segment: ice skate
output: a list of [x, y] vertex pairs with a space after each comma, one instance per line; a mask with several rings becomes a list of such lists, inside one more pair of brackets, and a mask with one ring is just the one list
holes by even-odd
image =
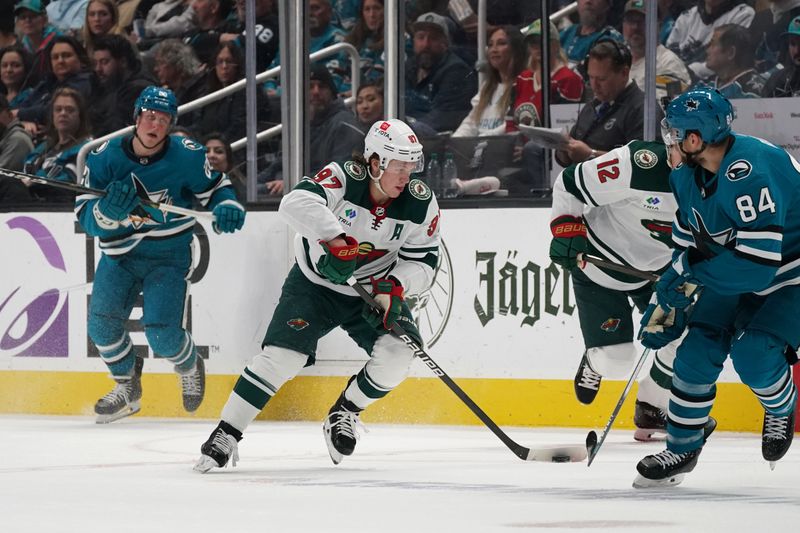
[[772, 415], [766, 411], [765, 413], [762, 431], [762, 454], [765, 460], [769, 461], [770, 468], [774, 470], [776, 462], [782, 458], [790, 448], [794, 436], [795, 418], [795, 409], [789, 414], [783, 417]]
[[143, 365], [143, 359], [136, 356], [132, 376], [113, 377], [117, 384], [111, 391], [96, 402], [94, 409], [97, 416], [96, 423], [101, 424], [109, 423], [134, 414], [140, 411], [140, 401], [142, 396], [141, 377]]
[[185, 373], [178, 373], [182, 391], [183, 405], [186, 411], [190, 413], [196, 411], [204, 399], [205, 385], [205, 372], [203, 359], [197, 354], [195, 367]]
[[226, 466], [230, 460], [231, 467], [235, 467], [239, 459], [238, 452], [238, 441], [242, 438], [240, 432], [222, 420], [211, 434], [208, 439], [201, 447], [201, 457], [194, 466], [194, 470], [204, 474], [215, 467], [222, 468]]
[[637, 428], [634, 433], [634, 439], [641, 442], [658, 441], [666, 439], [666, 414], [663, 410], [648, 403], [637, 400], [635, 404], [634, 423]]
[[584, 354], [579, 366], [577, 373], [574, 380], [574, 387], [576, 396], [579, 401], [584, 404], [591, 404], [594, 400], [599, 390], [602, 377], [591, 368], [586, 351]]
[[353, 452], [357, 441], [360, 436], [357, 430], [359, 426], [364, 427], [359, 418], [360, 410], [353, 403], [346, 400], [343, 393], [330, 410], [324, 422], [323, 429], [325, 439], [330, 456], [334, 464], [339, 464], [345, 456], [350, 456]]
[[633, 483], [633, 488], [647, 488], [675, 486], [681, 483], [686, 473], [691, 472], [695, 467], [702, 447], [692, 451], [684, 453], [675, 453], [669, 450], [665, 450], [657, 454], [646, 456], [637, 465], [637, 470], [639, 474]]

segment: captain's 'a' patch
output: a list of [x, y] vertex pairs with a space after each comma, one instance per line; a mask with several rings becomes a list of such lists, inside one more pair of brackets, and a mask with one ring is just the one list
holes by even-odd
[[432, 194], [431, 189], [422, 181], [418, 179], [414, 179], [409, 182], [409, 191], [412, 196], [420, 200], [426, 200], [430, 198]]

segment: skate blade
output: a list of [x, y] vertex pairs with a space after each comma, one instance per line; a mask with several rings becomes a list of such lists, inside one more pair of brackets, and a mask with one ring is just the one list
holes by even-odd
[[642, 429], [640, 428], [635, 431], [633, 436], [635, 441], [642, 442], [658, 442], [666, 440], [666, 431], [663, 429]]
[[206, 473], [212, 469], [219, 466], [215, 460], [208, 456], [202, 455], [195, 465], [194, 464], [193, 470], [200, 473]]
[[769, 465], [771, 471], [774, 471], [776, 466], [776, 461], [768, 461]]
[[106, 424], [130, 416], [139, 412], [140, 410], [140, 404], [138, 401], [128, 405], [126, 408], [116, 413], [106, 415], [98, 414], [96, 418], [96, 424]]
[[332, 462], [336, 465], [340, 464], [343, 459], [344, 455], [335, 449], [333, 445], [332, 440], [330, 436], [330, 431], [327, 427], [323, 427], [323, 431], [325, 438], [327, 448]]
[[659, 480], [648, 479], [639, 474], [633, 482], [633, 487], [638, 489], [655, 488], [661, 488], [675, 486], [681, 483], [685, 477], [685, 473], [681, 473]]

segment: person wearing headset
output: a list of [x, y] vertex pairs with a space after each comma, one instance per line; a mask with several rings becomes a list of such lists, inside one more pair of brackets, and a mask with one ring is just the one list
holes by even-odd
[[[564, 149], [556, 151], [556, 160], [564, 167], [591, 159], [643, 136], [643, 117], [644, 93], [630, 77], [630, 69], [632, 61], [631, 53], [627, 45], [610, 38], [601, 38], [590, 49], [586, 66], [593, 99], [581, 109], [576, 122], [570, 132], [567, 145]], [[663, 117], [659, 109], [658, 121]]]

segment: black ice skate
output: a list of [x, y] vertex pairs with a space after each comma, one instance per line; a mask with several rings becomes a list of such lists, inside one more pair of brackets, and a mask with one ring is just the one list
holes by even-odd
[[358, 426], [364, 427], [359, 418], [361, 410], [351, 402], [345, 399], [343, 393], [331, 408], [323, 426], [323, 431], [330, 456], [334, 464], [339, 464], [344, 457], [352, 454], [359, 436], [357, 430]]
[[794, 436], [795, 418], [795, 409], [789, 415], [781, 417], [765, 413], [762, 431], [762, 454], [765, 460], [769, 461], [771, 470], [775, 468], [775, 462], [781, 459], [786, 453], [790, 447]]
[[194, 466], [194, 470], [203, 473], [205, 473], [215, 467], [221, 468], [226, 466], [230, 460], [231, 467], [235, 467], [239, 459], [238, 452], [238, 443], [242, 438], [241, 433], [226, 422], [221, 421], [212, 433], [208, 439], [201, 447], [201, 457]]
[[178, 373], [182, 391], [183, 405], [186, 411], [190, 413], [196, 411], [204, 399], [205, 385], [205, 372], [203, 360], [198, 353], [196, 357], [196, 362], [195, 367], [185, 373]]
[[648, 403], [637, 400], [635, 403], [634, 422], [637, 429], [634, 433], [634, 439], [641, 442], [646, 442], [656, 440], [664, 440], [666, 433], [666, 415], [663, 410]]
[[579, 401], [584, 404], [591, 404], [594, 400], [599, 390], [600, 384], [602, 377], [601, 375], [593, 371], [589, 363], [588, 357], [585, 351], [574, 380], [574, 387], [576, 396]]
[[671, 486], [678, 485], [683, 479], [686, 473], [691, 472], [696, 466], [702, 447], [686, 453], [675, 453], [669, 450], [665, 450], [657, 454], [646, 456], [637, 465], [637, 470], [639, 474], [632, 484], [634, 488], [647, 488]]
[[141, 377], [143, 365], [143, 358], [135, 357], [133, 372], [132, 376], [113, 377], [116, 382], [114, 389], [96, 402], [94, 409], [97, 416], [96, 423], [101, 424], [108, 423], [134, 414], [140, 411], [140, 401], [142, 396]]

